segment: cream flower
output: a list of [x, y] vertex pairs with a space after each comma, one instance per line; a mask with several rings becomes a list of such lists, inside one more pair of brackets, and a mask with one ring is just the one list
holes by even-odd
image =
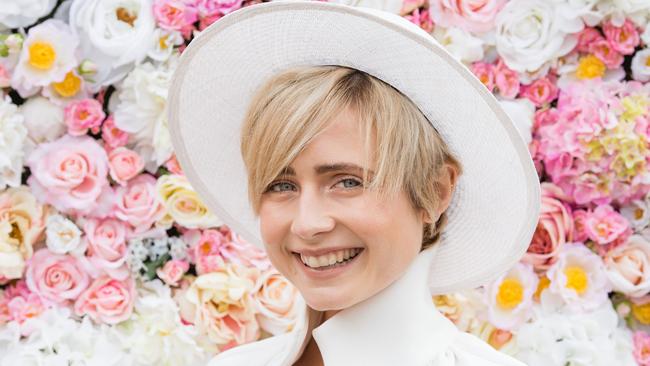
[[5, 189], [7, 186], [16, 187], [20, 185], [24, 154], [23, 146], [27, 136], [27, 130], [24, 125], [23, 120], [23, 116], [18, 112], [18, 108], [12, 103], [9, 95], [2, 98], [0, 93], [0, 189]]
[[152, 173], [172, 156], [172, 151], [171, 141], [167, 124], [166, 108], [168, 90], [176, 60], [173, 56], [169, 61], [161, 66], [155, 66], [148, 62], [138, 66], [127, 76], [118, 88], [114, 118], [116, 127], [131, 134], [129, 139], [128, 146], [138, 153], [145, 160], [145, 169]]
[[465, 63], [470, 63], [482, 60], [484, 56], [484, 52], [485, 42], [481, 39], [474, 36], [466, 31], [456, 27], [445, 28], [441, 27], [435, 27], [433, 33], [434, 38], [449, 52], [458, 60]]
[[33, 244], [40, 238], [44, 228], [46, 211], [36, 200], [26, 187], [22, 187], [10, 188], [0, 194], [0, 279], [4, 277], [10, 279], [21, 278], [25, 267], [25, 261], [33, 255]]
[[650, 207], [648, 207], [648, 202], [645, 200], [634, 200], [627, 205], [623, 206], [620, 211], [621, 215], [625, 217], [631, 224], [636, 230], [640, 230], [644, 228], [650, 224]]
[[521, 324], [529, 319], [531, 315], [531, 310], [533, 303], [533, 296], [536, 290], [539, 281], [531, 265], [519, 262], [507, 272], [502, 275], [487, 287], [486, 294], [486, 302], [488, 305], [488, 317], [491, 323], [499, 328], [507, 330], [512, 330], [518, 328]]
[[608, 300], [608, 293], [612, 288], [605, 273], [605, 269], [602, 259], [583, 245], [578, 243], [565, 243], [555, 264], [548, 269], [547, 276], [551, 282], [544, 294], [548, 291], [550, 295], [556, 296], [566, 305], [574, 310], [582, 310], [587, 311], [598, 307]]
[[199, 228], [204, 229], [222, 225], [221, 221], [213, 214], [209, 210], [201, 201], [198, 195], [190, 185], [186, 177], [182, 175], [165, 175], [158, 179], [156, 188], [160, 199], [166, 209], [166, 214], [160, 221], [164, 226], [168, 226], [174, 221], [185, 227], [194, 229]]
[[153, 45], [155, 23], [153, 15], [152, 4], [151, 0], [73, 0], [70, 9], [70, 26], [81, 40], [81, 48], [85, 56], [89, 58], [98, 68], [97, 73], [93, 78], [91, 89], [94, 93], [102, 86], [111, 84], [121, 79], [132, 69], [134, 64], [143, 60]]
[[283, 276], [277, 270], [271, 269], [262, 274], [258, 280], [253, 291], [253, 303], [256, 309], [259, 313], [257, 317], [260, 325], [263, 329], [273, 335], [285, 333], [292, 330], [296, 323], [299, 313], [305, 310], [305, 304], [297, 289]]
[[[51, 252], [59, 254], [63, 254], [80, 249], [81, 239], [81, 230], [70, 220], [60, 215], [57, 214], [53, 215], [48, 215], [46, 222], [46, 243]], [[82, 255], [84, 253], [78, 253]]]
[[612, 284], [614, 290], [618, 291], [632, 297], [640, 297], [646, 295], [650, 290], [650, 242], [639, 235], [633, 235], [628, 239], [627, 243], [612, 250], [605, 255], [605, 260], [606, 272]]
[[77, 66], [78, 62], [76, 51], [79, 41], [64, 22], [54, 19], [50, 19], [30, 29], [25, 41], [12, 77], [12, 85], [23, 97], [35, 93], [38, 89], [51, 83], [63, 81], [67, 73]]
[[645, 48], [635, 54], [632, 60], [631, 66], [633, 77], [636, 80], [642, 82], [646, 82], [650, 80], [650, 48]]
[[26, 27], [35, 23], [40, 18], [50, 13], [53, 9], [57, 2], [56, 0], [13, 0], [9, 1], [4, 1], [0, 7], [0, 24], [10, 28]]
[[583, 29], [584, 24], [580, 18], [568, 17], [555, 1], [539, 0], [520, 0], [508, 2], [496, 18], [496, 45], [498, 53], [504, 60], [508, 67], [519, 72], [534, 71], [542, 68], [545, 64], [569, 53], [577, 43], [577, 33]]

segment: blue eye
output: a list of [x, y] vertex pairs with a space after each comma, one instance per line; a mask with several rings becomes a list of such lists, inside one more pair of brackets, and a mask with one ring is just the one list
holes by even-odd
[[361, 186], [361, 182], [355, 179], [349, 178], [347, 178], [340, 181], [336, 184], [343, 183], [343, 188], [355, 188]]
[[295, 190], [293, 184], [292, 184], [288, 182], [278, 182], [273, 184], [272, 184], [268, 187], [267, 191], [272, 192], [280, 192], [291, 191]]

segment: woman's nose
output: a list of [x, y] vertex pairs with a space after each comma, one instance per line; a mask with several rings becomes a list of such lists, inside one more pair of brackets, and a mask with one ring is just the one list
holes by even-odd
[[291, 225], [291, 231], [304, 240], [314, 240], [319, 234], [331, 231], [335, 225], [335, 221], [327, 209], [326, 204], [322, 198], [318, 196], [318, 194], [303, 192], [299, 200], [297, 209]]

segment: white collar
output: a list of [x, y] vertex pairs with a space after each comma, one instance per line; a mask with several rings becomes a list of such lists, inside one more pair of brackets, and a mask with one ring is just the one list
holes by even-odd
[[[436, 355], [447, 348], [458, 331], [454, 324], [440, 313], [434, 305], [428, 284], [429, 268], [437, 248], [435, 245], [419, 253], [404, 274], [393, 283], [375, 295], [359, 303], [340, 311], [319, 326], [313, 329], [312, 334], [319, 348], [325, 365], [424, 365], [434, 359]], [[300, 338], [301, 345], [306, 338]]]

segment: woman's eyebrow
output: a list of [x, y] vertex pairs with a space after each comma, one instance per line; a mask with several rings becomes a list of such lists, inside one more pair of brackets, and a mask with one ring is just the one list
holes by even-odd
[[[360, 166], [350, 163], [333, 163], [331, 164], [327, 164], [319, 165], [314, 168], [316, 174], [320, 175], [332, 172], [345, 171], [352, 171], [362, 175], [364, 169]], [[291, 167], [287, 167], [281, 171], [281, 176], [295, 176], [295, 170]], [[374, 171], [368, 170], [369, 175], [373, 175]]]

